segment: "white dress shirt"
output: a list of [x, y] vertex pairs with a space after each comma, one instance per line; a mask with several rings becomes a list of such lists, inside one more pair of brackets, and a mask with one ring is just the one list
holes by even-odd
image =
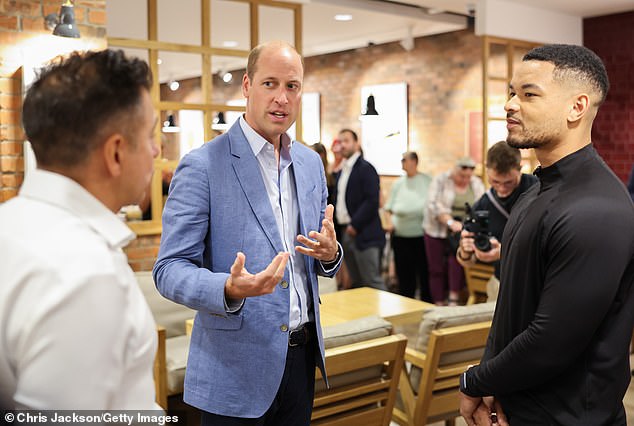
[[337, 222], [341, 225], [348, 225], [351, 220], [345, 200], [346, 191], [349, 178], [353, 167], [357, 160], [360, 156], [360, 152], [357, 152], [344, 161], [339, 179], [338, 180], [337, 189], [336, 212], [336, 216]]
[[36, 169], [27, 175], [18, 197], [0, 205], [0, 334], [0, 408], [65, 409], [123, 409], [148, 410], [161, 408], [154, 403], [153, 362], [157, 345], [154, 320], [121, 248], [134, 239], [134, 234], [103, 204], [76, 182], [61, 175]]
[[295, 251], [296, 239], [299, 228], [299, 210], [296, 187], [290, 154], [293, 142], [287, 134], [282, 135], [280, 150], [280, 163], [278, 167], [274, 146], [253, 130], [242, 116], [239, 121], [244, 134], [258, 162], [260, 170], [277, 225], [284, 249], [290, 254], [288, 265], [290, 269], [290, 299], [289, 328], [292, 330], [314, 319], [309, 317], [311, 299], [309, 295], [304, 257], [305, 256]]

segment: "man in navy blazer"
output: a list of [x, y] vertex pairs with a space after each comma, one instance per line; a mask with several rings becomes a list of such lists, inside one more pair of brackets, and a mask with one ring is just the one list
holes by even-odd
[[385, 233], [382, 227], [379, 212], [380, 183], [378, 174], [373, 166], [363, 158], [357, 134], [351, 129], [342, 129], [339, 134], [338, 138], [341, 142], [341, 148], [345, 161], [338, 177], [336, 194], [334, 198], [336, 202], [336, 218], [338, 223], [342, 228], [342, 243], [346, 253], [345, 261], [350, 275], [353, 287], [369, 286], [385, 290], [385, 285], [381, 275], [380, 263], [382, 250], [385, 244]]
[[202, 410], [202, 425], [309, 425], [311, 416], [316, 364], [324, 371], [324, 351], [320, 323], [317, 275], [333, 276], [339, 266], [343, 252], [336, 240], [332, 217], [334, 207], [326, 205], [327, 191], [323, 167], [318, 154], [300, 143], [291, 141], [286, 131], [295, 120], [301, 99], [303, 63], [295, 48], [283, 42], [272, 42], [256, 47], [250, 54], [241, 87], [247, 100], [246, 113], [224, 134], [185, 156], [176, 170], [163, 214], [163, 232], [159, 256], [153, 272], [159, 291], [167, 298], [197, 310], [191, 341], [185, 381], [184, 401]]

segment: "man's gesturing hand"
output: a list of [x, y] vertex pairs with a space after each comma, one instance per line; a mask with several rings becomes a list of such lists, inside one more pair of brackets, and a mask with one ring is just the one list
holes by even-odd
[[334, 206], [330, 204], [326, 207], [325, 214], [320, 232], [312, 231], [308, 233], [309, 238], [301, 234], [297, 236], [297, 240], [306, 247], [298, 246], [295, 247], [296, 251], [322, 261], [329, 262], [336, 260], [338, 247], [336, 237], [333, 220]]
[[242, 252], [238, 252], [235, 261], [231, 268], [231, 274], [225, 284], [225, 296], [232, 299], [239, 299], [273, 293], [276, 285], [280, 282], [284, 275], [285, 268], [290, 254], [286, 252], [279, 253], [264, 270], [255, 274], [250, 274], [244, 266], [246, 260], [245, 256]]

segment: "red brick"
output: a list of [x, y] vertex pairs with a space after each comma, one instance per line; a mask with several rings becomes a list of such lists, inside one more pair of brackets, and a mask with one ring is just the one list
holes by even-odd
[[0, 158], [0, 171], [3, 172], [15, 172], [19, 171], [18, 158], [19, 157], [13, 156], [3, 156], [1, 157]]
[[12, 109], [19, 110], [22, 106], [22, 99], [20, 95], [6, 95], [0, 93], [0, 108], [5, 109]]
[[22, 17], [21, 22], [22, 20], [22, 30], [25, 31], [49, 31], [45, 26], [44, 19], [41, 17]]
[[14, 197], [18, 195], [18, 190], [15, 188], [0, 188], [0, 203], [5, 202]]
[[23, 174], [10, 174], [6, 173], [8, 174], [2, 174], [1, 177], [1, 186], [4, 187], [18, 188], [20, 187], [22, 183], [24, 178]]
[[21, 116], [21, 112], [16, 110], [8, 110], [0, 109], [0, 124], [11, 124], [15, 125], [20, 123]]
[[129, 247], [126, 251], [129, 259], [131, 260], [154, 259], [156, 259], [158, 252], [158, 247], [141, 247], [133, 248]]
[[106, 12], [103, 10], [98, 10], [90, 9], [88, 15], [88, 22], [91, 24], [100, 25], [105, 26], [107, 22], [106, 19]]
[[3, 30], [18, 30], [18, 17], [16, 16], [12, 16], [0, 15], [0, 29]]
[[0, 141], [0, 155], [7, 156], [21, 156], [23, 151], [23, 147], [22, 142], [4, 141]]
[[22, 127], [17, 125], [0, 124], [0, 141], [21, 141], [25, 140], [25, 136]]

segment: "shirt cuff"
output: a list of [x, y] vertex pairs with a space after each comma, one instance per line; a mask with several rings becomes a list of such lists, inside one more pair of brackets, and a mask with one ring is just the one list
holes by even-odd
[[226, 313], [235, 313], [237, 312], [243, 307], [245, 299], [228, 299], [225, 297], [224, 301], [225, 309]]
[[466, 395], [473, 397], [477, 397], [481, 396], [476, 391], [473, 386], [474, 382], [474, 367], [476, 366], [471, 366], [465, 371], [460, 375], [460, 392]]
[[320, 262], [325, 273], [329, 273], [334, 271], [338, 265], [341, 259], [343, 254], [343, 250], [339, 242], [337, 242], [338, 247], [336, 256], [334, 260], [329, 262], [321, 261], [320, 259]]

